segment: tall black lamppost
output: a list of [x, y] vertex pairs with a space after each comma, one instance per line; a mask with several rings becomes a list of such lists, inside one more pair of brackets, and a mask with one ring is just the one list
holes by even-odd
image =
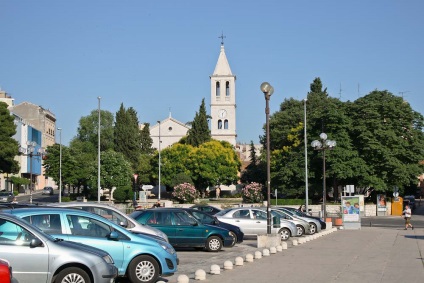
[[326, 216], [326, 193], [327, 195], [326, 188], [326, 166], [325, 151], [328, 150], [332, 150], [336, 145], [336, 141], [330, 140], [327, 139], [327, 134], [321, 132], [320, 136], [320, 140], [316, 140], [312, 141], [311, 146], [316, 150], [321, 150], [323, 154], [323, 205], [322, 209], [323, 213], [323, 217], [325, 220]]
[[265, 112], [266, 114], [266, 140], [267, 168], [267, 235], [271, 234], [271, 220], [270, 197], [270, 141], [269, 118], [269, 102], [270, 98], [274, 91], [274, 88], [267, 82], [263, 82], [260, 87], [261, 91], [264, 93], [266, 104]]

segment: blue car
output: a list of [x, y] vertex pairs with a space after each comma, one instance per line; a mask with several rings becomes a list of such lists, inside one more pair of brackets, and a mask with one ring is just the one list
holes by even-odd
[[116, 224], [98, 215], [79, 210], [59, 208], [19, 208], [21, 209], [5, 210], [3, 211], [17, 216], [24, 219], [54, 237], [75, 242], [78, 242], [101, 249], [107, 252], [111, 255], [118, 270], [118, 276], [127, 276], [132, 283], [149, 283], [156, 282], [159, 276], [169, 276], [177, 271], [178, 260], [177, 255], [174, 249], [170, 244], [159, 238], [152, 237], [142, 234], [135, 234]]

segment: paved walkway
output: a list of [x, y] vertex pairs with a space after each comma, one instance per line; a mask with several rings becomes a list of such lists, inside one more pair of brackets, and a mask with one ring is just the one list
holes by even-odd
[[[405, 283], [424, 282], [424, 228], [406, 231], [401, 228], [388, 228], [364, 227], [360, 230], [341, 230], [320, 238], [261, 259], [257, 259], [252, 263], [245, 262], [244, 266], [238, 267], [234, 266], [233, 270], [223, 270], [221, 265], [221, 275], [210, 275], [207, 269], [207, 280], [202, 282], [230, 283], [241, 282], [245, 283], [254, 282], [266, 283], [271, 282], [308, 282], [325, 283], [329, 282], [360, 283], [370, 282]], [[195, 282], [193, 274], [187, 274], [190, 278], [190, 282]]]

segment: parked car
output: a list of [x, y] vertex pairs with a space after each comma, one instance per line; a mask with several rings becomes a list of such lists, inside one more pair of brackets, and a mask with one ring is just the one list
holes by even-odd
[[46, 282], [47, 283], [62, 282], [99, 283], [111, 283], [117, 275], [117, 270], [111, 257], [108, 253], [102, 250], [82, 244], [65, 241], [53, 238], [27, 222], [12, 215], [0, 212], [0, 258], [6, 259], [13, 268], [13, 277], [20, 283]]
[[153, 226], [167, 234], [170, 243], [175, 247], [183, 247], [204, 248], [208, 251], [213, 252], [217, 252], [223, 247], [232, 247], [233, 238], [228, 230], [215, 226], [209, 225], [205, 225], [201, 223], [183, 209], [179, 208], [152, 208], [154, 209], [140, 210], [135, 211], [129, 215], [140, 223]]
[[[245, 235], [254, 236], [267, 233], [267, 212], [260, 208], [254, 208], [242, 207], [240, 208], [232, 208], [223, 210], [215, 215], [219, 221], [231, 224], [239, 227]], [[271, 233], [277, 233], [281, 235], [281, 240], [286, 241], [292, 236], [297, 236], [297, 230], [296, 225], [288, 221], [280, 220], [280, 217], [273, 213], [272, 217], [273, 221], [271, 228]]]
[[274, 207], [277, 209], [283, 211], [291, 216], [301, 220], [306, 221], [309, 225], [309, 233], [307, 230], [307, 234], [313, 235], [314, 234], [321, 231], [321, 223], [317, 220], [312, 218], [306, 217], [297, 212], [293, 210], [290, 210], [286, 208], [282, 207]]
[[62, 207], [79, 209], [93, 213], [97, 214], [125, 228], [130, 231], [137, 233], [152, 235], [159, 237], [169, 242], [167, 235], [158, 229], [154, 228], [150, 226], [141, 224], [121, 211], [117, 208], [111, 205], [89, 202], [68, 202], [66, 203], [55, 203], [54, 206], [58, 207]]
[[197, 204], [192, 206], [189, 208], [201, 211], [207, 213], [211, 215], [215, 215], [217, 213], [221, 211], [221, 209], [219, 209], [213, 206], [207, 205], [205, 205]]
[[55, 237], [84, 244], [102, 249], [108, 252], [113, 259], [118, 270], [118, 276], [128, 276], [131, 282], [142, 282], [149, 283], [156, 282], [159, 276], [165, 276], [172, 275], [177, 269], [178, 260], [174, 248], [168, 243], [156, 237], [155, 238], [141, 234], [135, 234], [99, 215], [76, 209], [56, 208], [22, 208], [5, 211], [19, 217], [38, 227], [45, 232]]
[[0, 282], [5, 283], [11, 283], [13, 277], [12, 268], [7, 260], [1, 259], [0, 257]]
[[15, 197], [13, 193], [12, 192], [4, 191], [0, 191], [0, 202], [13, 202]]
[[54, 191], [52, 187], [44, 187], [42, 193], [44, 195], [53, 195], [54, 193]]
[[311, 215], [306, 213], [306, 212], [301, 211], [298, 209], [290, 207], [282, 207], [285, 209], [290, 211], [296, 215], [308, 218], [317, 220], [320, 224], [321, 226], [321, 230], [326, 229], [326, 224], [321, 218], [312, 216]]
[[240, 228], [237, 226], [227, 223], [219, 221], [216, 217], [205, 212], [189, 208], [185, 208], [184, 210], [194, 217], [203, 224], [212, 225], [216, 226], [221, 227], [230, 231], [230, 234], [233, 238], [232, 246], [233, 246], [237, 243], [242, 243], [243, 241], [244, 235]]
[[305, 234], [311, 234], [311, 230], [310, 226], [308, 222], [290, 214], [282, 209], [275, 208], [271, 208], [271, 210], [278, 214], [281, 218], [289, 221], [294, 223], [296, 225], [297, 229], [297, 236], [302, 236]]

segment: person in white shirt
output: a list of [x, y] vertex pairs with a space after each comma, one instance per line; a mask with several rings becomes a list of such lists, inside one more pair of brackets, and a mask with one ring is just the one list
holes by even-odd
[[413, 231], [414, 228], [410, 221], [412, 214], [411, 210], [408, 204], [407, 206], [406, 204], [405, 209], [402, 214], [404, 216], [405, 222], [405, 229], [403, 230], [407, 230], [408, 227], [411, 227]]

